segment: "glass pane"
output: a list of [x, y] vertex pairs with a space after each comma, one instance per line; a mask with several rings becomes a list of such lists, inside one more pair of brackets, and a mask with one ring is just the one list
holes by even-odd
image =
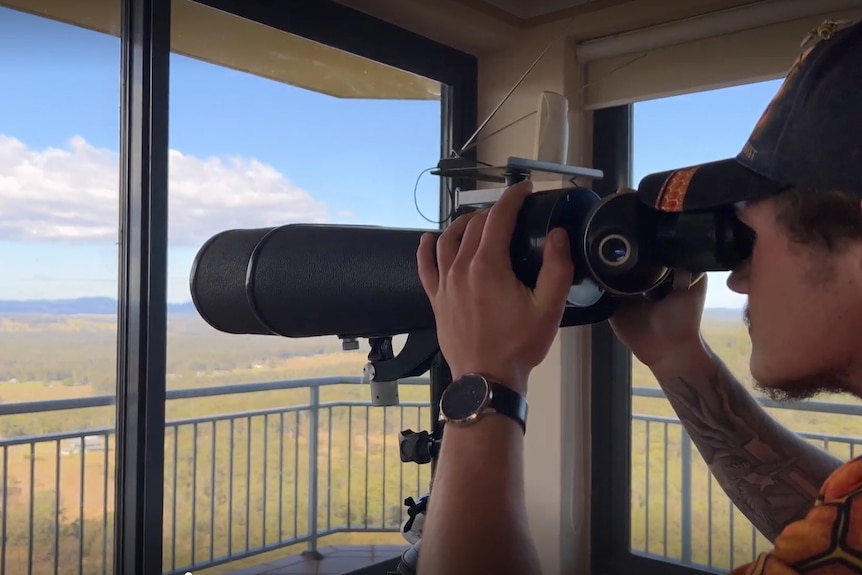
[[[279, 567], [305, 551], [336, 546], [387, 546], [378, 561], [408, 545], [398, 531], [407, 517], [404, 499], [426, 494], [430, 467], [400, 463], [398, 431], [428, 429], [430, 423], [428, 384], [401, 386], [401, 406], [370, 407], [370, 387], [359, 383], [370, 347], [360, 339], [360, 349], [344, 351], [337, 336], [292, 339], [263, 335], [230, 335], [209, 327], [191, 302], [190, 275], [196, 254], [210, 237], [227, 230], [264, 228], [297, 223], [437, 228], [440, 181], [425, 172], [439, 161], [441, 142], [440, 84], [191, 2], [174, 1], [170, 112], [168, 394], [183, 390], [183, 398], [167, 400], [164, 559], [165, 571], [235, 570], [264, 563]], [[351, 554], [356, 568], [372, 555]], [[244, 267], [229, 277], [244, 280]], [[337, 269], [339, 253], [331, 253], [332, 266]], [[308, 249], [300, 240], [293, 249]]]
[[0, 573], [102, 574], [112, 572], [114, 508], [114, 436], [117, 328], [119, 185], [119, 2], [67, 6], [62, 3], [31, 0], [0, 3], [0, 190], [0, 506]]
[[[708, 566], [723, 572], [754, 560], [759, 553], [771, 549], [771, 544], [730, 500], [709, 471], [700, 454], [686, 434], [652, 373], [633, 357], [632, 486], [631, 551], [690, 565]], [[641, 103], [635, 105], [634, 151], [635, 183], [648, 173], [735, 156], [780, 84], [778, 80]], [[701, 328], [705, 339], [741, 383], [767, 407], [767, 413], [785, 426], [844, 460], [852, 456], [859, 440], [847, 418], [831, 412], [833, 405], [851, 400], [841, 397], [828, 397], [822, 411], [803, 411], [766, 399], [753, 385], [749, 369], [750, 341], [743, 320], [745, 297], [731, 291], [726, 285], [728, 273], [711, 273]]]

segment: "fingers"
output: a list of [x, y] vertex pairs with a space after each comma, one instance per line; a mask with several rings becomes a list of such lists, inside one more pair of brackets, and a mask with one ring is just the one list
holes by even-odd
[[509, 261], [511, 240], [517, 221], [518, 214], [525, 200], [532, 192], [532, 182], [524, 181], [508, 188], [489, 211], [479, 250], [482, 253], [490, 259], [501, 262], [504, 260]]
[[417, 252], [417, 259], [418, 273], [422, 286], [429, 298], [433, 298], [437, 291], [439, 284], [439, 273], [435, 259], [435, 234], [427, 233], [421, 236], [419, 246]]
[[484, 221], [487, 216], [487, 211], [467, 214], [455, 219], [451, 225], [435, 240], [434, 234], [425, 234], [421, 237], [419, 246], [417, 250], [417, 262], [419, 277], [426, 294], [430, 297], [437, 293], [441, 280], [457, 260], [469, 260], [480, 243]]
[[472, 218], [476, 216], [476, 212], [457, 217], [447, 228], [437, 241], [437, 267], [441, 274], [445, 274], [451, 266], [459, 250], [462, 237], [467, 226]]
[[558, 315], [562, 313], [565, 302], [574, 279], [574, 267], [572, 261], [568, 234], [561, 228], [556, 228], [549, 233], [544, 248], [542, 265], [538, 275], [534, 294], [539, 305], [545, 313], [553, 317], [553, 321], [559, 321]]
[[484, 210], [475, 214], [469, 221], [461, 239], [460, 246], [452, 265], [453, 268], [468, 265], [476, 253], [481, 241], [483, 235], [483, 231], [489, 212], [488, 210]]

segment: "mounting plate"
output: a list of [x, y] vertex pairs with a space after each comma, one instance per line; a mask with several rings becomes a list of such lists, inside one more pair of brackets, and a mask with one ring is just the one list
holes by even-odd
[[432, 176], [470, 178], [478, 181], [498, 183], [509, 185], [527, 179], [534, 181], [549, 181], [557, 179], [561, 176], [566, 176], [572, 179], [580, 177], [595, 179], [602, 179], [604, 175], [601, 170], [522, 158], [513, 156], [508, 158], [505, 166], [497, 166], [481, 164], [477, 162], [460, 158], [444, 158], [439, 161], [437, 169], [431, 171]]

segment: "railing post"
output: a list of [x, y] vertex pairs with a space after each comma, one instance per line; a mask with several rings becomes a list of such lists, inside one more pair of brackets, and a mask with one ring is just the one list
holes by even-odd
[[322, 555], [317, 548], [317, 524], [318, 504], [317, 475], [319, 421], [320, 387], [313, 384], [310, 388], [310, 406], [309, 419], [310, 433], [309, 437], [308, 502], [308, 549], [301, 554], [307, 558], [322, 559]]
[[682, 471], [681, 486], [681, 560], [683, 564], [691, 564], [692, 558], [692, 539], [691, 535], [692, 527], [692, 488], [691, 484], [692, 464], [692, 443], [690, 437], [684, 427], [682, 427], [681, 456]]

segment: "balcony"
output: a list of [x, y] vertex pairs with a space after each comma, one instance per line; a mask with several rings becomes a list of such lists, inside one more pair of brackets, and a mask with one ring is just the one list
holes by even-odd
[[[286, 406], [173, 420], [166, 423], [164, 491], [164, 573], [263, 573], [304, 574], [342, 573], [400, 555], [408, 544], [398, 531], [407, 517], [404, 499], [426, 493], [431, 468], [400, 461], [398, 435], [403, 428], [426, 429], [431, 418], [428, 403], [403, 401], [397, 407], [376, 407], [367, 402], [330, 399], [337, 389], [359, 384], [355, 378], [325, 378], [168, 391], [169, 403], [196, 401], [202, 404], [218, 397], [221, 407], [240, 394], [276, 392], [287, 400]], [[114, 491], [114, 429], [92, 428], [68, 432], [0, 439], [2, 501], [0, 505], [0, 573], [108, 574], [111, 570]], [[44, 416], [61, 418], [71, 410], [80, 412], [111, 405], [112, 397], [0, 404], [0, 418]], [[428, 384], [421, 379], [402, 382], [421, 394]]]
[[[205, 401], [244, 394], [279, 393], [304, 400], [272, 408], [170, 420], [166, 425], [164, 493], [164, 573], [320, 575], [345, 573], [399, 556], [407, 544], [398, 531], [407, 517], [404, 498], [427, 493], [430, 467], [400, 462], [397, 434], [403, 429], [426, 429], [430, 414], [428, 402], [404, 401], [397, 407], [374, 407], [369, 402], [339, 399], [337, 390], [360, 385], [355, 378], [320, 378], [168, 391], [169, 401]], [[94, 428], [68, 432], [0, 439], [2, 482], [0, 573], [108, 574], [111, 570], [113, 517], [114, 430]], [[631, 551], [684, 564], [722, 570], [751, 559], [769, 545], [734, 508], [715, 482], [676, 419], [656, 414], [635, 414], [633, 420]], [[62, 418], [65, 412], [108, 407], [111, 397], [0, 404], [0, 417], [33, 417], [37, 412]], [[861, 439], [805, 432], [803, 436], [842, 457], [854, 456]], [[767, 406], [842, 416], [862, 414], [860, 406], [811, 403], [800, 406], [762, 402]], [[405, 380], [406, 395], [428, 394], [426, 380]], [[664, 402], [658, 389], [634, 388], [634, 397]]]

